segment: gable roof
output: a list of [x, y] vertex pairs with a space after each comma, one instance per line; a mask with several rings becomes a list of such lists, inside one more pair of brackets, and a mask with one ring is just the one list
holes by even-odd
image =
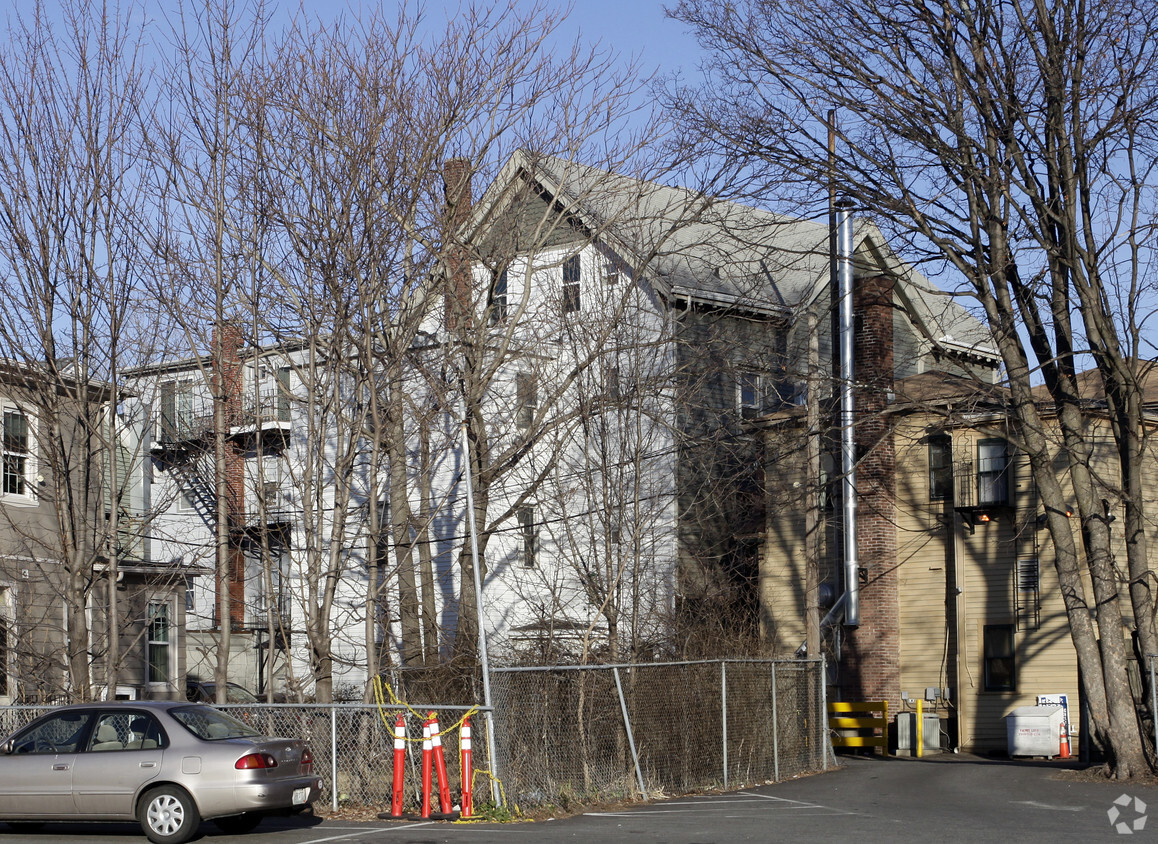
[[[495, 202], [512, 201], [511, 185], [532, 182], [564, 214], [646, 272], [648, 279], [669, 302], [683, 299], [768, 313], [795, 314], [827, 295], [830, 286], [829, 229], [827, 221], [802, 220], [692, 191], [625, 176], [565, 159], [533, 156], [522, 150], [515, 152], [478, 204], [493, 214]], [[935, 347], [951, 353], [969, 353], [991, 359], [997, 358], [985, 326], [891, 250], [877, 227], [865, 220], [857, 220], [854, 241], [858, 275], [889, 273], [898, 281], [894, 288], [918, 330]]]

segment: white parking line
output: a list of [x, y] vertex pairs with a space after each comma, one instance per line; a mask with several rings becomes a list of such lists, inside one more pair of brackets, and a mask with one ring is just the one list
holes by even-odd
[[[310, 839], [299, 843], [301, 844], [322, 844], [325, 842], [338, 841], [374, 833], [385, 831], [381, 828], [366, 827], [346, 835], [331, 836], [323, 838]], [[432, 822], [422, 822], [402, 826], [390, 827], [389, 830], [406, 830], [431, 825]]]
[[673, 814], [702, 811], [702, 807], [711, 807], [737, 804], [752, 806], [767, 805], [766, 801], [781, 804], [780, 808], [790, 809], [796, 812], [800, 810], [815, 810], [827, 814], [854, 814], [844, 810], [813, 803], [748, 792], [736, 792], [741, 799], [689, 800], [666, 803], [663, 807], [634, 809], [620, 812], [591, 812], [584, 815], [594, 817], [629, 817], [638, 815]]
[[1037, 808], [1055, 811], [1080, 812], [1085, 811], [1085, 806], [1062, 805], [1050, 804], [1034, 801], [1010, 801], [1015, 805], [1023, 805], [1033, 808]]

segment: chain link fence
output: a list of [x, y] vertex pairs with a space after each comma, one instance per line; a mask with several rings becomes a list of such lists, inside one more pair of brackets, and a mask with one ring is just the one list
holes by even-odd
[[[730, 660], [609, 666], [496, 669], [492, 672], [494, 736], [502, 796], [506, 802], [524, 806], [549, 804], [567, 808], [593, 802], [633, 799], [779, 780], [829, 766], [822, 662]], [[407, 812], [420, 804], [423, 716], [437, 712], [454, 803], [460, 798], [460, 726], [464, 716], [471, 715], [475, 807], [490, 801], [487, 719], [467, 698], [465, 688], [454, 704], [313, 705], [275, 704], [219, 706], [264, 734], [305, 739], [313, 751], [315, 769], [324, 779], [323, 804], [375, 807], [388, 812], [391, 801], [395, 721], [401, 713], [406, 721]], [[8, 735], [50, 709], [42, 706], [0, 707], [0, 735]]]
[[[314, 756], [314, 769], [325, 782], [320, 802], [336, 810], [343, 805], [378, 807], [389, 812], [392, 794], [394, 727], [399, 713], [405, 716], [407, 735], [407, 770], [405, 782], [409, 807], [420, 806], [423, 717], [428, 712], [437, 712], [448, 772], [455, 803], [459, 800], [460, 767], [459, 728], [462, 718], [475, 707], [441, 705], [413, 707], [414, 711], [398, 705], [383, 706], [352, 704], [314, 705], [280, 704], [231, 704], [217, 706], [266, 735], [302, 739], [308, 743]], [[11, 734], [53, 707], [16, 705], [0, 708], [0, 736]], [[471, 718], [474, 769], [487, 770], [485, 720], [480, 712]], [[479, 792], [481, 777], [475, 776], [476, 806], [490, 796]]]
[[494, 669], [492, 678], [496, 751], [507, 798], [518, 804], [578, 804], [629, 799], [778, 780], [828, 767], [828, 753], [822, 661], [729, 660], [629, 665]]

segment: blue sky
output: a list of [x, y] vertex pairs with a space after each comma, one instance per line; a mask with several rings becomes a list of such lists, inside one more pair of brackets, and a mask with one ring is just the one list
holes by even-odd
[[[563, 41], [580, 37], [588, 43], [600, 42], [626, 57], [639, 57], [643, 71], [677, 72], [682, 68], [687, 75], [694, 75], [698, 54], [698, 45], [681, 24], [666, 18], [660, 0], [578, 0], [574, 4], [558, 0], [547, 0], [550, 8], [570, 11], [560, 33]], [[304, 6], [308, 13], [324, 20], [344, 9], [356, 14], [358, 10], [379, 7], [389, 12], [398, 5], [388, 0], [378, 4], [354, 0], [344, 3], [340, 0], [306, 0]], [[425, 6], [430, 19], [453, 15], [464, 4], [458, 0], [426, 0]], [[296, 0], [276, 4], [286, 13], [298, 7]], [[530, 5], [511, 0], [513, 6]], [[479, 0], [480, 5], [485, 5], [489, 0]]]

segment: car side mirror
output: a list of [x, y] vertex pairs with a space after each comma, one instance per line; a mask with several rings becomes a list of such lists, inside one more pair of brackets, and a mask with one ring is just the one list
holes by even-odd
[[15, 744], [14, 740], [9, 740], [3, 744], [2, 750], [5, 755], [10, 755], [14, 753], [15, 749]]

